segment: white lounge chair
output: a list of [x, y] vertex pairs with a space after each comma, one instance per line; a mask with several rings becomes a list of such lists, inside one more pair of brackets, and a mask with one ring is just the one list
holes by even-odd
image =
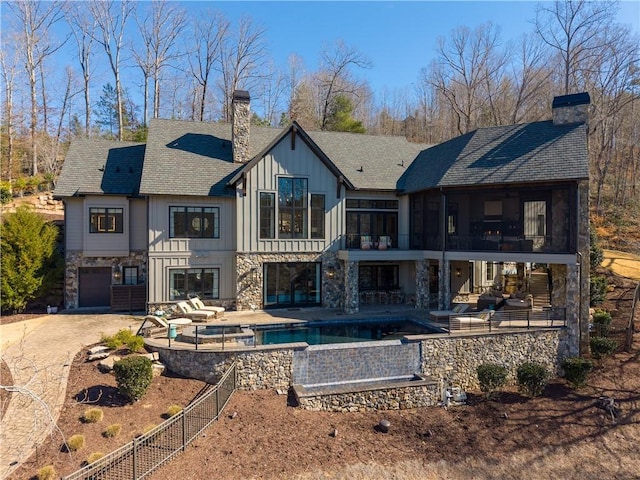
[[478, 329], [488, 325], [488, 323], [495, 312], [494, 310], [486, 309], [476, 315], [449, 317], [449, 331], [460, 330], [467, 330]]
[[211, 306], [205, 305], [199, 297], [194, 297], [187, 299], [191, 305], [195, 310], [210, 311], [215, 312], [216, 315], [215, 318], [219, 318], [223, 316], [225, 311], [224, 307], [215, 306]]
[[181, 301], [176, 304], [177, 309], [180, 314], [195, 321], [206, 321], [216, 317], [216, 312], [207, 310], [194, 309], [190, 304], [185, 301]]
[[431, 320], [437, 322], [442, 321], [446, 321], [450, 316], [460, 314], [465, 312], [469, 309], [469, 304], [465, 303], [460, 303], [450, 310], [431, 311], [429, 315]]
[[180, 318], [172, 319], [168, 320], [154, 315], [146, 315], [136, 334], [137, 335], [147, 336], [146, 333], [150, 332], [151, 328], [155, 327], [160, 328], [168, 329], [170, 325], [182, 326], [187, 325], [192, 323], [192, 320], [187, 318]]

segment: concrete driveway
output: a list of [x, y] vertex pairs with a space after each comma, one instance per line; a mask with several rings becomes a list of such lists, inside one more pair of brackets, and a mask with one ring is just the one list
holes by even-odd
[[31, 455], [37, 446], [47, 441], [62, 441], [54, 430], [65, 396], [67, 381], [72, 360], [83, 347], [98, 342], [102, 334], [111, 335], [124, 328], [129, 328], [135, 333], [140, 322], [132, 316], [115, 314], [70, 314], [62, 313], [0, 326], [1, 355], [11, 371], [13, 378], [13, 395], [0, 425], [0, 478], [5, 478]]

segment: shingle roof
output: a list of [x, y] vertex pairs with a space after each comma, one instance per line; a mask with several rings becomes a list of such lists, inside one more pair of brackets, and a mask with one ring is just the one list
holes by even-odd
[[491, 185], [586, 179], [589, 175], [586, 141], [586, 128], [584, 124], [554, 126], [551, 120], [517, 125], [482, 128], [422, 151], [399, 181], [398, 187], [404, 194], [431, 188], [465, 186], [480, 184]]
[[[150, 121], [145, 167], [140, 190], [142, 194], [160, 194], [210, 196], [233, 195], [233, 191], [225, 187], [228, 181], [242, 165], [233, 162], [231, 143], [231, 126], [227, 123], [212, 123], [157, 119]], [[250, 156], [254, 155], [280, 133], [281, 129], [252, 126], [250, 136]]]
[[81, 139], [73, 141], [68, 152], [54, 192], [55, 197], [65, 197], [86, 194], [127, 195], [136, 196], [139, 191], [145, 152], [145, 145], [140, 143], [120, 142], [91, 138], [93, 139]]
[[398, 179], [402, 176], [421, 150], [426, 149], [428, 145], [408, 142], [405, 137], [377, 136], [349, 133], [319, 131], [315, 132], [307, 132], [313, 140], [351, 182], [358, 189], [387, 190], [395, 190]]

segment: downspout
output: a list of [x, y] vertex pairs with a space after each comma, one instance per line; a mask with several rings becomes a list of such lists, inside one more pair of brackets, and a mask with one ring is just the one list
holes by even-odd
[[442, 281], [440, 284], [440, 297], [442, 300], [442, 304], [438, 303], [438, 308], [446, 310], [450, 303], [450, 287], [449, 290], [449, 301], [445, 302], [446, 283], [451, 281], [448, 274], [445, 278], [445, 274], [446, 270], [445, 265], [446, 241], [445, 232], [447, 223], [446, 222], [446, 196], [444, 193], [443, 187], [440, 187], [442, 208], [441, 223], [441, 249], [442, 267], [441, 275]]

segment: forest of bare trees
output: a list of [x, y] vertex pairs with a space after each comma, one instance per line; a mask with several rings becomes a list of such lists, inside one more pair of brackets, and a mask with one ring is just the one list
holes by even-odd
[[[234, 23], [214, 9], [200, 11], [196, 19], [178, 3], [156, 0], [149, 2], [94, 0], [86, 2], [56, 1], [17, 1], [4, 3], [0, 75], [2, 87], [1, 158], [0, 179], [9, 190], [25, 190], [41, 181], [53, 182], [61, 168], [67, 146], [75, 137], [100, 136], [123, 140], [145, 141], [148, 118], [162, 117], [199, 121], [229, 121], [231, 93], [238, 88], [251, 91], [255, 123], [281, 127], [294, 119], [306, 129], [338, 130], [377, 135], [404, 135], [411, 141], [434, 144], [481, 127], [549, 119], [552, 96], [587, 91], [592, 99], [589, 137], [593, 213], [614, 223], [640, 223], [640, 39], [629, 28], [616, 22], [617, 2], [576, 0], [539, 3], [532, 13], [531, 29], [515, 41], [505, 41], [497, 24], [459, 26], [424, 48], [437, 52], [430, 64], [423, 66], [413, 84], [403, 89], [372, 91], [366, 76], [372, 60], [339, 39], [325, 39], [317, 66], [310, 68], [300, 56], [292, 53], [286, 65], [276, 65], [268, 49], [268, 31], [255, 19], [245, 16]], [[76, 52], [69, 65], [57, 64], [56, 54], [63, 46]], [[96, 65], [102, 65], [109, 75], [96, 77]]]

